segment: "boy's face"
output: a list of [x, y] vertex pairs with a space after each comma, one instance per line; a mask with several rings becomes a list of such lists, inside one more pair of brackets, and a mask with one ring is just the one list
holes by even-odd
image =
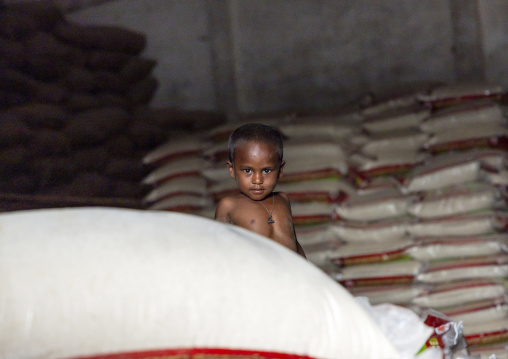
[[227, 162], [231, 178], [235, 178], [241, 192], [251, 199], [257, 201], [262, 200], [268, 196], [274, 189], [280, 176], [282, 176], [282, 168], [285, 163], [280, 161], [276, 148], [273, 145], [261, 142], [245, 142], [237, 145], [235, 152], [234, 163]]

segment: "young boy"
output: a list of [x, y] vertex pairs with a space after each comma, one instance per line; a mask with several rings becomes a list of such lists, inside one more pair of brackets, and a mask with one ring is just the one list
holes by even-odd
[[277, 130], [270, 126], [259, 124], [248, 124], [238, 127], [230, 136], [228, 145], [229, 149], [229, 160], [227, 164], [231, 178], [235, 178], [240, 191], [237, 195], [226, 197], [220, 200], [216, 208], [215, 219], [222, 222], [229, 223], [248, 229], [273, 240], [300, 254], [305, 258], [305, 253], [296, 238], [289, 199], [285, 193], [273, 191], [282, 173], [284, 164], [283, 157], [283, 140], [281, 135]]

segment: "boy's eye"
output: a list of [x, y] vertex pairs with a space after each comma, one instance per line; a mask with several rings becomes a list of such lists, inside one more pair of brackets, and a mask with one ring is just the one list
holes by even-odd
[[272, 171], [269, 169], [265, 169], [262, 171], [266, 174], [270, 173]]
[[251, 172], [251, 170], [249, 169], [245, 169], [243, 170], [246, 174], [250, 174]]

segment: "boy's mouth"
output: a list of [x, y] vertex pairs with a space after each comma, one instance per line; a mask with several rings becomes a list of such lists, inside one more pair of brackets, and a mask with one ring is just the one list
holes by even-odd
[[256, 188], [255, 189], [251, 189], [251, 192], [255, 194], [262, 194], [264, 191], [264, 189], [260, 189]]

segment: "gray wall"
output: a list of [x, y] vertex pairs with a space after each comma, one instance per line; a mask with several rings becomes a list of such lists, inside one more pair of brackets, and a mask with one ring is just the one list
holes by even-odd
[[485, 0], [480, 1], [479, 12], [482, 27], [481, 32], [483, 33], [482, 40], [482, 48], [485, 61], [485, 75], [488, 80], [502, 84], [508, 90], [508, 0]]
[[208, 0], [118, 0], [73, 13], [70, 17], [80, 22], [115, 24], [143, 32], [148, 36], [148, 44], [144, 55], [159, 60], [154, 73], [161, 83], [151, 105], [155, 107], [170, 106], [186, 109], [226, 110], [233, 118], [238, 112], [269, 111], [290, 108], [320, 109], [337, 106], [356, 101], [368, 91], [381, 96], [428, 82], [488, 81], [508, 87], [508, 75], [504, 65], [508, 59], [508, 0]]

